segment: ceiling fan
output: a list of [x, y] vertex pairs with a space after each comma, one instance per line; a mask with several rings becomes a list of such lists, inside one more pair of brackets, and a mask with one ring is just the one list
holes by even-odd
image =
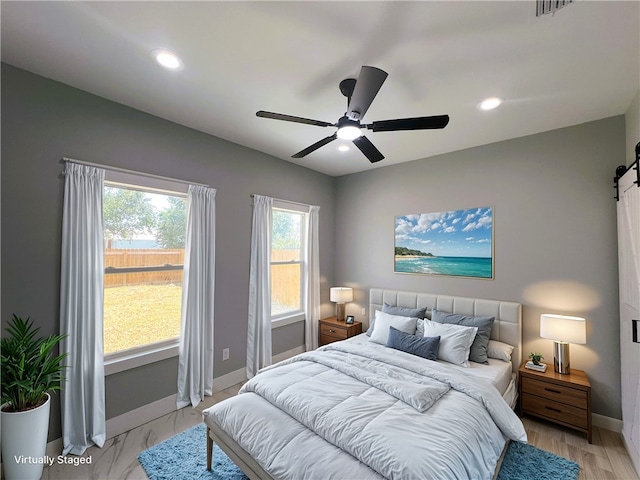
[[255, 114], [260, 117], [324, 127], [337, 127], [337, 131], [308, 147], [293, 155], [292, 158], [302, 158], [338, 138], [351, 140], [362, 153], [373, 163], [384, 159], [384, 155], [362, 133], [361, 129], [365, 128], [374, 131], [393, 131], [406, 130], [443, 129], [449, 123], [449, 115], [444, 115], [375, 121], [370, 124], [363, 124], [361, 121], [387, 77], [387, 73], [378, 68], [369, 66], [362, 66], [357, 80], [350, 78], [341, 81], [339, 85], [340, 91], [347, 99], [347, 112], [335, 123], [264, 111], [259, 111]]

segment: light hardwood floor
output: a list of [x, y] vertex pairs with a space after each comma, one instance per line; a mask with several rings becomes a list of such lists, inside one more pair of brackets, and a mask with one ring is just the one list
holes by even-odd
[[140, 426], [106, 441], [103, 448], [90, 447], [82, 457], [91, 457], [91, 465], [62, 465], [55, 462], [53, 466], [45, 468], [41, 480], [148, 480], [147, 476], [137, 459], [138, 454], [146, 449], [167, 439], [202, 422], [202, 411], [218, 402], [236, 395], [242, 384], [239, 384], [216, 393], [211, 397], [206, 397], [204, 401], [195, 408], [187, 407], [171, 413]]
[[[137, 455], [144, 450], [202, 422], [202, 410], [218, 402], [237, 394], [241, 385], [237, 385], [210, 396], [195, 409], [187, 407], [159, 418], [107, 441], [102, 449], [94, 447], [88, 449], [84, 456], [92, 458], [92, 464], [76, 466], [55, 464], [49, 468], [45, 468], [42, 479], [47, 480], [101, 479], [108, 480], [147, 480], [147, 476], [137, 460]], [[639, 480], [632, 465], [619, 434], [595, 427], [593, 431], [593, 444], [589, 444], [583, 434], [526, 416], [523, 420], [531, 445], [576, 461], [581, 467], [579, 480]]]
[[586, 436], [579, 432], [540, 420], [525, 416], [522, 420], [526, 429], [529, 443], [539, 448], [556, 454], [577, 462], [581, 467], [579, 480], [638, 480], [638, 476], [635, 471], [633, 465], [624, 445], [620, 434], [594, 426], [592, 444], [587, 443]]

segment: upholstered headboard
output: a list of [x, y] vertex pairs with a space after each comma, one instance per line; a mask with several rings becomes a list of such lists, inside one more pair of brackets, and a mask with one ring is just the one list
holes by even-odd
[[451, 313], [478, 316], [494, 316], [495, 320], [492, 329], [491, 338], [515, 346], [512, 356], [512, 369], [516, 373], [522, 362], [522, 305], [518, 303], [494, 300], [451, 296], [374, 288], [370, 289], [369, 310], [370, 323], [375, 316], [375, 310], [382, 310], [384, 303], [394, 306], [400, 306], [410, 308], [420, 308], [427, 307], [428, 311], [435, 309]]

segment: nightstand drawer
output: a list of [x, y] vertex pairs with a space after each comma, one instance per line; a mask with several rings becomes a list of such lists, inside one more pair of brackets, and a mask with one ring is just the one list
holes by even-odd
[[549, 418], [563, 423], [572, 425], [582, 429], [587, 429], [589, 425], [587, 415], [584, 409], [579, 408], [526, 394], [522, 396], [522, 408], [525, 412], [540, 416]]
[[321, 323], [320, 326], [320, 335], [325, 336], [331, 337], [334, 339], [344, 339], [348, 338], [348, 332], [346, 328], [342, 328], [332, 325], [328, 325]]
[[522, 392], [526, 394], [530, 394], [564, 404], [583, 409], [587, 409], [587, 395], [586, 391], [561, 385], [554, 384], [530, 378], [522, 378]]

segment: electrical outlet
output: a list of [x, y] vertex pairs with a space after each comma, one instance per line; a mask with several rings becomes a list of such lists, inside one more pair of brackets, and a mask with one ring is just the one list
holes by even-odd
[[229, 359], [229, 348], [225, 348], [224, 350], [223, 348], [222, 359], [224, 361]]
[[366, 314], [366, 309], [364, 308], [362, 308], [362, 315], [365, 316]]

